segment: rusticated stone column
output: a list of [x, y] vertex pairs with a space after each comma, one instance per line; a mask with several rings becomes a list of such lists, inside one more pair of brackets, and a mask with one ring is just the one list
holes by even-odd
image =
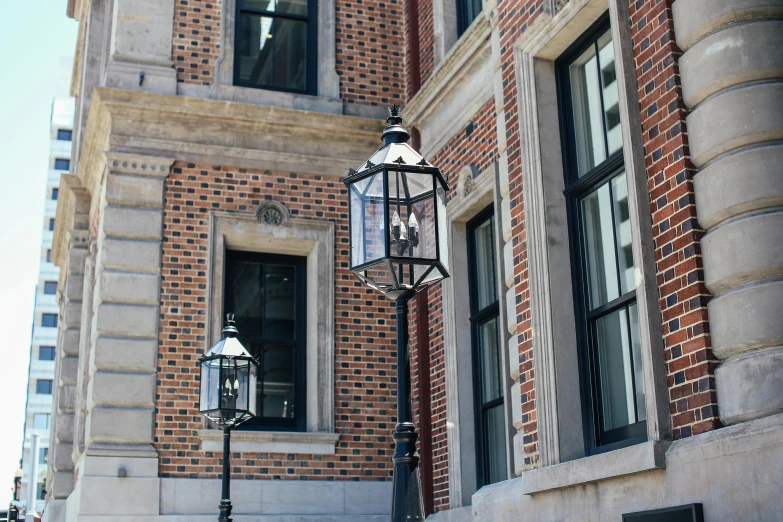
[[728, 425], [783, 412], [783, 0], [678, 0], [672, 5], [677, 43], [684, 52], [679, 61], [684, 101], [691, 111], [687, 119], [691, 158], [699, 173], [694, 177], [698, 221], [707, 232], [701, 242], [707, 289], [715, 296], [708, 305], [713, 353], [722, 361], [715, 374], [721, 420]]
[[80, 380], [86, 386], [83, 445], [76, 462], [77, 484], [69, 503], [78, 515], [102, 516], [119, 513], [129, 516], [159, 515], [158, 453], [153, 446], [159, 318], [160, 273], [164, 187], [173, 159], [137, 155], [106, 153], [105, 173], [101, 186], [93, 192], [93, 213], [91, 217], [97, 238], [92, 293], [88, 374]]

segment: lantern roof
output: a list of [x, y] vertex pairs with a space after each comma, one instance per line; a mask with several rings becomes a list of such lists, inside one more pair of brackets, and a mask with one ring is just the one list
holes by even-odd
[[220, 357], [233, 358], [255, 359], [242, 344], [237, 337], [238, 331], [234, 324], [234, 317], [232, 313], [227, 316], [227, 323], [222, 332], [222, 339], [217, 343], [199, 359], [201, 360], [211, 359]]
[[384, 169], [403, 169], [409, 172], [420, 171], [434, 173], [442, 184], [445, 190], [449, 190], [449, 186], [439, 169], [430, 163], [420, 154], [409, 145], [410, 134], [402, 124], [401, 107], [395, 104], [388, 108], [390, 116], [387, 120], [388, 125], [380, 136], [384, 143], [369, 159], [361, 164], [356, 170], [350, 169], [348, 177], [343, 180], [346, 184], [362, 178], [371, 173]]

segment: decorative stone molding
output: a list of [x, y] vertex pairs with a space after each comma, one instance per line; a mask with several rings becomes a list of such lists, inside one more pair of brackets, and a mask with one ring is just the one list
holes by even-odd
[[421, 137], [421, 152], [426, 157], [433, 156], [457, 131], [465, 126], [476, 111], [492, 96], [494, 74], [499, 68], [499, 61], [492, 53], [490, 37], [492, 30], [491, 22], [492, 8], [485, 8], [446, 56], [417, 94], [410, 101], [405, 109], [406, 125], [419, 129]]
[[[231, 450], [237, 452], [268, 453], [303, 454], [312, 454], [331, 455], [335, 454], [335, 447], [340, 437], [339, 433], [319, 432], [280, 432], [258, 431], [244, 431], [240, 429], [232, 430]], [[197, 436], [202, 442], [202, 450], [207, 451], [222, 452], [223, 444], [223, 430], [211, 429], [198, 430]]]
[[[318, 175], [343, 176], [379, 146], [378, 137], [385, 124], [380, 120], [234, 102], [103, 88], [94, 88], [79, 164], [76, 173], [82, 185], [92, 193], [97, 187], [105, 168], [109, 167], [104, 150], [130, 155], [117, 160], [119, 169], [133, 169], [129, 173], [142, 176], [145, 171], [139, 162], [134, 170], [132, 155], [150, 156], [168, 160], [173, 153], [176, 160], [250, 168], [313, 173]], [[309, 144], [306, 151], [299, 145], [304, 142]]]
[[458, 196], [464, 198], [468, 197], [474, 189], [475, 185], [474, 176], [475, 176], [474, 171], [475, 167], [472, 165], [465, 165], [460, 171], [458, 175], [457, 190]]
[[288, 209], [282, 202], [272, 200], [268, 200], [259, 204], [255, 213], [259, 223], [270, 225], [284, 225], [288, 220], [290, 216]]
[[174, 162], [174, 158], [145, 156], [146, 155], [120, 153], [116, 152], [106, 152], [107, 165], [111, 172], [145, 176], [164, 177], [168, 177], [171, 166]]

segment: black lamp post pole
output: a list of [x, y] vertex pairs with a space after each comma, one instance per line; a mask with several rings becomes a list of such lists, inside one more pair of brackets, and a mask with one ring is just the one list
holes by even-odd
[[392, 435], [395, 442], [391, 515], [391, 522], [416, 522], [424, 520], [421, 489], [418, 473], [419, 458], [416, 449], [417, 436], [412, 417], [411, 398], [410, 365], [408, 350], [408, 301], [415, 293], [407, 292], [396, 299], [397, 333], [397, 423]]
[[230, 497], [230, 428], [226, 426], [223, 430], [223, 438], [224, 442], [223, 453], [222, 482], [222, 490], [218, 521], [221, 522], [232, 522], [231, 514], [232, 508]]

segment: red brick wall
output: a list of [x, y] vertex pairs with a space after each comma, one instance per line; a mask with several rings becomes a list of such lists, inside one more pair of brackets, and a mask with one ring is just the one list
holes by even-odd
[[196, 361], [205, 349], [205, 327], [207, 320], [207, 262], [209, 238], [208, 223], [211, 208], [229, 212], [252, 213], [259, 201], [269, 198], [284, 202], [296, 218], [334, 221], [336, 226], [335, 353], [335, 426], [340, 438], [335, 455], [234, 453], [232, 473], [236, 478], [314, 480], [390, 480], [393, 439], [389, 435], [396, 419], [396, 390], [392, 377], [396, 370], [393, 309], [389, 301], [376, 292], [364, 287], [348, 270], [347, 196], [343, 184], [336, 179], [312, 175], [226, 168], [177, 162], [166, 182], [162, 271], [159, 361], [156, 405], [155, 444], [160, 456], [160, 477], [218, 477], [220, 472], [221, 454], [200, 450], [196, 431], [202, 428], [202, 419], [198, 412], [198, 374]]
[[685, 118], [687, 111], [683, 102], [677, 60], [682, 53], [675, 45], [670, 1], [658, 2], [640, 0], [630, 2], [631, 28], [633, 37], [648, 179], [661, 310], [674, 438], [682, 438], [720, 427], [714, 378], [714, 371], [718, 361], [711, 353], [707, 309], [709, 294], [704, 284], [703, 267], [699, 242], [703, 234], [697, 222], [692, 176], [695, 172], [689, 156]]
[[[404, 9], [401, 0], [369, 1], [337, 0], [335, 17], [336, 49], [336, 67], [340, 80], [340, 96], [346, 101], [374, 105], [385, 105], [402, 102], [404, 95], [404, 44], [403, 31]], [[215, 81], [215, 65], [220, 53], [222, 0], [177, 0], [174, 18], [173, 60], [177, 69], [177, 78], [179, 82], [209, 85]]]
[[211, 85], [214, 81], [215, 63], [220, 51], [222, 0], [176, 0], [174, 16], [173, 59], [177, 72], [177, 82]]
[[404, 41], [403, 26], [405, 12], [402, 0], [371, 1], [355, 0], [336, 0], [336, 62], [337, 72], [340, 77], [340, 93], [343, 100], [373, 105], [388, 105], [392, 103], [402, 103], [404, 96]]
[[[433, 7], [432, 0], [407, 0], [410, 1], [418, 1], [419, 17], [419, 66], [421, 83], [423, 86], [431, 76], [435, 68], [434, 30]], [[409, 92], [411, 98], [413, 93]]]

